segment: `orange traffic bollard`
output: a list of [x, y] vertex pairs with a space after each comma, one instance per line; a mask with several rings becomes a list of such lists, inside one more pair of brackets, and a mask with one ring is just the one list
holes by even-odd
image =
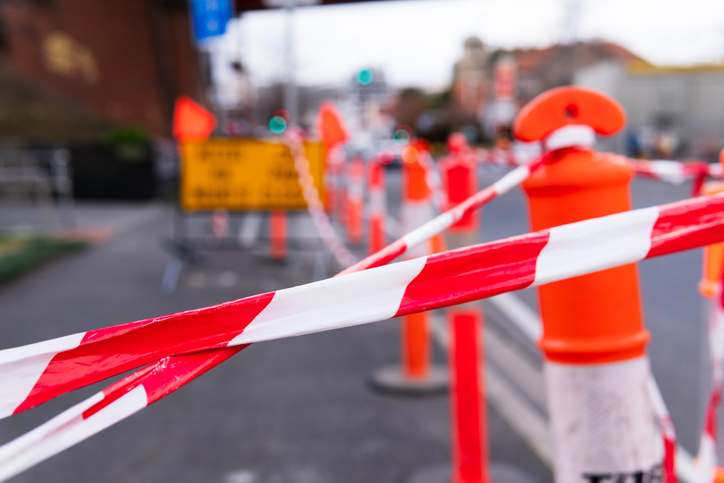
[[[401, 366], [384, 367], [375, 373], [372, 380], [372, 384], [383, 391], [413, 394], [428, 394], [447, 390], [448, 381], [447, 374], [444, 368], [434, 366], [431, 362], [430, 312], [421, 312], [402, 317], [402, 330], [401, 345], [402, 359]], [[402, 189], [402, 223], [404, 232], [408, 233], [432, 219], [435, 214], [430, 197], [430, 190], [427, 184], [425, 168], [418, 161], [418, 149], [424, 149], [424, 144], [412, 141], [403, 152]], [[430, 254], [435, 246], [442, 247], [441, 237], [437, 237], [428, 244], [423, 244], [408, 251], [406, 255], [410, 259]]]
[[385, 172], [383, 166], [376, 158], [369, 163], [368, 182], [369, 205], [368, 228], [368, 253], [371, 255], [386, 247], [386, 234], [385, 230], [386, 218]]
[[[487, 425], [484, 374], [484, 347], [481, 340], [484, 320], [480, 305], [474, 302], [459, 305], [447, 310], [449, 331], [452, 335], [449, 351], [452, 433], [452, 483], [486, 483], [490, 480], [488, 456]], [[462, 143], [459, 137], [452, 135], [448, 143], [450, 154], [440, 162], [442, 177], [447, 196], [447, 209], [452, 208], [477, 192], [476, 160], [465, 151], [466, 143]], [[468, 213], [450, 227], [446, 237], [449, 248], [454, 249], [478, 243], [478, 217]]]
[[365, 168], [364, 161], [358, 157], [351, 161], [348, 172], [348, 181], [346, 205], [346, 215], [347, 237], [350, 243], [356, 245], [362, 242], [363, 235], [363, 225], [364, 221], [363, 217], [364, 209], [364, 174]]
[[[724, 473], [722, 469], [713, 466], [717, 463], [718, 443], [717, 424], [718, 412], [724, 385], [724, 376], [721, 369], [724, 357], [724, 347], [722, 337], [723, 296], [722, 291], [724, 260], [724, 244], [718, 243], [704, 247], [703, 268], [702, 278], [699, 284], [699, 290], [705, 301], [706, 320], [709, 361], [711, 365], [711, 381], [709, 387], [708, 401], [696, 461], [699, 472], [702, 476], [712, 473], [711, 480], [716, 481], [724, 481]], [[724, 192], [724, 183], [711, 181], [706, 183], [700, 183], [700, 192], [695, 194], [711, 195]]]
[[350, 138], [349, 133], [342, 117], [333, 103], [325, 101], [321, 105], [318, 112], [316, 127], [327, 152], [325, 171], [325, 187], [326, 195], [325, 206], [327, 213], [331, 215], [335, 213], [339, 205], [339, 190], [341, 166], [344, 160], [344, 153], [340, 148]]
[[[724, 242], [704, 247], [704, 255], [702, 279], [699, 284], [699, 290], [702, 296], [710, 299], [715, 297], [717, 285], [722, 280], [722, 268], [724, 265]], [[724, 192], [724, 182], [718, 181], [710, 181], [700, 186], [700, 191], [702, 195], [707, 195]], [[719, 153], [719, 163], [724, 167], [724, 148]]]
[[[646, 388], [650, 370], [645, 348], [650, 336], [643, 326], [636, 264], [631, 264], [540, 286], [538, 292], [544, 334], [539, 343], [545, 358], [545, 370], [551, 427], [555, 453], [554, 463], [555, 479], [560, 482], [597, 482], [608, 479], [644, 478], [645, 482], [661, 478], [663, 455], [662, 437]], [[616, 101], [598, 92], [576, 87], [565, 87], [551, 90], [537, 97], [522, 110], [514, 125], [516, 138], [523, 141], [542, 141], [546, 151], [552, 152], [553, 161], [533, 174], [522, 186], [528, 197], [532, 230], [538, 230], [629, 210], [631, 206], [628, 187], [633, 174], [629, 162], [621, 156], [593, 152], [595, 134], [612, 135], [625, 125], [625, 113]], [[544, 252], [537, 263], [553, 263], [565, 254]], [[626, 227], [611, 227], [624, 232]]]
[[207, 139], [211, 135], [217, 124], [217, 120], [213, 113], [191, 99], [185, 96], [180, 96], [176, 101], [174, 109], [173, 126], [173, 135], [179, 141]]
[[[703, 269], [702, 278], [698, 286], [700, 294], [704, 297], [711, 299], [716, 296], [716, 289], [722, 278], [722, 268], [724, 265], [724, 243], [718, 243], [704, 247], [703, 262]], [[707, 195], [724, 192], [724, 182], [719, 182], [711, 181], [704, 184], [701, 191], [703, 195]]]
[[283, 261], [287, 255], [287, 214], [282, 211], [273, 211], [270, 215], [270, 255], [273, 260], [278, 261]]

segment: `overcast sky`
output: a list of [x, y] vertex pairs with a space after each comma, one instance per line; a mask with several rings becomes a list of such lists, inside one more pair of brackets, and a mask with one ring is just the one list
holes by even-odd
[[[569, 31], [565, 29], [567, 15], [577, 17], [577, 36], [581, 39], [601, 38], [617, 42], [651, 62], [663, 64], [685, 64], [719, 62], [724, 61], [724, 0], [578, 0], [578, 8], [565, 8], [572, 0], [406, 0], [335, 6], [298, 8], [294, 20], [294, 36], [297, 62], [296, 77], [302, 84], [332, 84], [348, 80], [359, 68], [381, 67], [391, 85], [441, 87], [451, 82], [453, 64], [462, 54], [462, 45], [467, 36], [476, 35], [492, 48], [546, 46], [564, 39]], [[223, 53], [216, 58], [232, 59], [240, 57], [257, 85], [282, 78], [284, 71], [285, 14], [279, 11], [250, 12], [229, 24], [228, 34], [215, 48]]]

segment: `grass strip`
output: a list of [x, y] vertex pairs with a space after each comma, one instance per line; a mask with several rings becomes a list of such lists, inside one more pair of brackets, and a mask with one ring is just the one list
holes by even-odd
[[87, 242], [75, 240], [61, 240], [49, 237], [31, 236], [27, 237], [13, 236], [0, 236], [0, 284], [21, 275], [31, 269], [43, 263], [68, 253], [77, 251], [88, 246]]

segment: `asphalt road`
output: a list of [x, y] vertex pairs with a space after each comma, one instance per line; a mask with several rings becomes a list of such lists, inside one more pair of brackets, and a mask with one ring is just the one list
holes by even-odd
[[[399, 329], [396, 320], [370, 325], [254, 345], [191, 384], [128, 419], [11, 480], [17, 482], [186, 482], [271, 483], [404, 482], [422, 469], [450, 462], [449, 408], [446, 396], [416, 399], [381, 395], [371, 390], [366, 381], [376, 368], [399, 361]], [[161, 240], [172, 232], [172, 209], [160, 204], [79, 206], [75, 214], [80, 225], [113, 227], [116, 236], [104, 244], [57, 261], [0, 288], [0, 348], [12, 347], [81, 331], [189, 309], [308, 282], [315, 268], [315, 247], [307, 238], [284, 264], [270, 263], [264, 255], [263, 243], [254, 251], [217, 250], [209, 253], [205, 267], [185, 269], [176, 291], [170, 296], [161, 295], [158, 284], [169, 256], [161, 249]], [[640, 263], [640, 273], [646, 323], [652, 333], [651, 356], [653, 369], [672, 414], [683, 446], [696, 453], [707, 381], [702, 303], [695, 289], [702, 265], [699, 250]], [[489, 410], [491, 461], [516, 468], [541, 483], [551, 481], [549, 472], [494, 410]], [[491, 240], [528, 232], [524, 197], [516, 190], [486, 207], [482, 215], [481, 238]], [[28, 412], [0, 421], [0, 442], [7, 442], [108, 385], [104, 383], [72, 393]], [[632, 187], [635, 208], [687, 198], [688, 186], [677, 187], [638, 179]], [[388, 171], [390, 213], [398, 208], [398, 172]], [[511, 341], [536, 364], [541, 362], [532, 345], [511, 334]], [[493, 182], [501, 173], [483, 171], [480, 183]], [[519, 295], [535, 308], [534, 290]], [[434, 358], [444, 364], [445, 356], [438, 346]], [[505, 330], [505, 321], [491, 321], [498, 329]], [[200, 230], [206, 221], [198, 220]]]
[[[176, 393], [107, 430], [14, 478], [14, 482], [191, 482], [270, 483], [402, 482], [426, 468], [447, 464], [450, 459], [449, 409], [446, 396], [417, 399], [380, 395], [369, 388], [367, 380], [376, 368], [399, 361], [399, 329], [396, 320], [377, 324], [254, 345]], [[172, 210], [153, 204], [130, 206], [80, 206], [76, 214], [80, 224], [112, 226], [117, 234], [108, 243], [49, 264], [0, 289], [3, 322], [0, 326], [2, 347], [12, 347], [81, 331], [194, 308], [310, 281], [314, 263], [314, 250], [296, 251], [287, 264], [271, 264], [262, 253], [235, 251], [212, 252], [204, 269], [185, 270], [175, 294], [162, 296], [158, 285], [168, 256], [160, 249], [161, 239], [172, 231]], [[531, 481], [550, 482], [549, 472], [492, 410], [489, 416], [492, 460], [501, 465], [510, 465], [529, 475]], [[9, 441], [106, 386], [107, 382], [66, 395], [30, 411], [0, 421], [0, 442]], [[445, 357], [437, 348], [435, 358], [443, 364]]]

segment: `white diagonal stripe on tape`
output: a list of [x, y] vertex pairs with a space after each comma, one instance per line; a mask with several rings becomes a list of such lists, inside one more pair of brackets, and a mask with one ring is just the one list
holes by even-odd
[[713, 177], [721, 177], [724, 173], [724, 165], [723, 167], [721, 163], [717, 163], [713, 164], [709, 164], [709, 175]]
[[130, 391], [86, 419], [83, 418], [83, 412], [103, 399], [103, 393], [99, 393], [69, 409], [28, 433], [0, 447], [0, 481], [4, 481], [19, 473], [93, 435], [144, 408], [147, 404], [147, 396], [144, 386], [140, 385]]
[[434, 236], [442, 232], [453, 224], [455, 221], [451, 212], [445, 212], [430, 221], [406, 234], [403, 238], [408, 250], [428, 240]]
[[498, 195], [504, 194], [514, 187], [518, 185], [530, 176], [530, 168], [524, 164], [523, 166], [519, 166], [510, 172], [492, 185]]
[[380, 267], [371, 271], [364, 271], [305, 285], [277, 291], [268, 306], [248, 325], [244, 331], [230, 342], [231, 346], [306, 334], [367, 323], [392, 318], [398, 310], [407, 286], [418, 275], [425, 265], [426, 256], [390, 266]]
[[715, 481], [714, 479], [716, 466], [716, 442], [705, 431], [701, 437], [697, 456], [694, 462], [694, 469], [696, 473], [696, 479], [695, 483], [711, 483]]
[[12, 415], [16, 408], [25, 400], [52, 359], [59, 352], [75, 348], [79, 345], [86, 333], [78, 333], [42, 342], [0, 351], [0, 399], [0, 419]]
[[656, 160], [651, 162], [650, 167], [652, 172], [659, 178], [664, 181], [677, 185], [682, 183], [692, 176], [687, 175], [684, 169], [684, 165], [680, 162], [667, 160]]
[[539, 255], [536, 266], [535, 286], [642, 260], [650, 250], [652, 229], [659, 216], [658, 206], [644, 209], [636, 210], [551, 228], [549, 241]]

